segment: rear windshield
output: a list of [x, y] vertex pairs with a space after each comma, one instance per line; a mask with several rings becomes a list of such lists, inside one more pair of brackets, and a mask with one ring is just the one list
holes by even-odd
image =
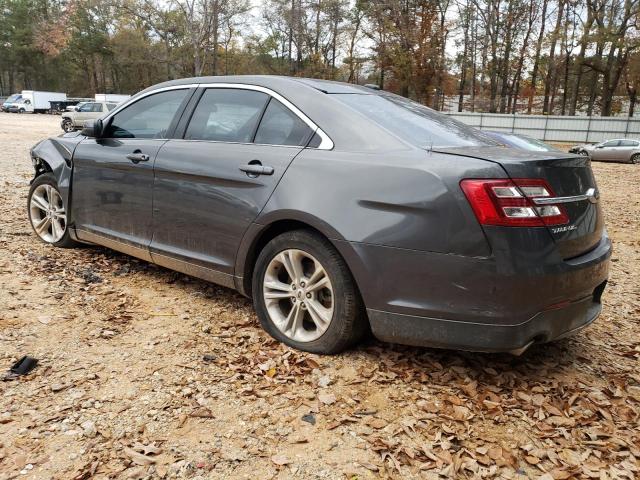
[[531, 137], [518, 135], [510, 135], [512, 136], [507, 136], [505, 140], [510, 142], [516, 146], [522, 148], [526, 150], [535, 151], [558, 151], [555, 148], [539, 140], [535, 139]]
[[479, 131], [446, 115], [437, 112], [423, 105], [403, 97], [385, 92], [380, 94], [334, 94], [334, 98], [338, 100], [352, 108], [404, 140], [423, 148], [479, 146], [494, 146], [498, 143], [490, 139]]

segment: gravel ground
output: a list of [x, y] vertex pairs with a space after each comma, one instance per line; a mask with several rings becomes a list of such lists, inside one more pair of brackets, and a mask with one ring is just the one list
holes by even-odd
[[0, 479], [175, 478], [479, 478], [639, 478], [640, 346], [640, 166], [613, 164], [594, 164], [615, 249], [609, 285], [604, 296], [604, 313], [591, 328], [555, 344], [535, 346], [523, 356], [465, 353], [395, 346], [372, 341], [342, 355], [326, 357], [300, 353], [276, 343], [261, 330], [249, 301], [233, 292], [102, 248], [54, 249], [39, 242], [27, 223], [25, 206], [31, 170], [27, 149], [41, 138], [60, 133], [58, 116], [0, 114], [0, 202], [3, 214], [0, 220], [0, 369], [5, 369], [26, 353], [41, 360], [30, 376], [0, 384]]

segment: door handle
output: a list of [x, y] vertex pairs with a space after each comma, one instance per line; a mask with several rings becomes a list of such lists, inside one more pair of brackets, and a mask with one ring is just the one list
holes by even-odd
[[126, 158], [130, 160], [134, 163], [136, 164], [140, 162], [144, 162], [149, 161], [150, 157], [148, 155], [141, 153], [138, 149], [131, 154], [126, 155]]
[[238, 168], [244, 172], [250, 177], [254, 178], [260, 175], [273, 175], [274, 171], [272, 167], [268, 166], [264, 166], [258, 161], [253, 161], [248, 164]]

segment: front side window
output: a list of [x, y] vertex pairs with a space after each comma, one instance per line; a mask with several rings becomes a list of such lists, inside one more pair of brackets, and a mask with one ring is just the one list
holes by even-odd
[[264, 93], [251, 90], [220, 88], [210, 88], [204, 92], [195, 110], [187, 128], [184, 139], [241, 143], [250, 143], [252, 139], [269, 96]]
[[499, 144], [490, 139], [479, 131], [448, 116], [437, 112], [421, 104], [400, 96], [385, 92], [378, 94], [335, 94], [331, 96], [402, 139], [414, 145], [425, 148], [437, 147], [494, 146]]
[[617, 140], [612, 140], [614, 141], [609, 141], [602, 144], [602, 147], [608, 148], [611, 147], [615, 147], [619, 145], [619, 141]]
[[126, 107], [111, 118], [105, 133], [106, 138], [166, 138], [169, 127], [187, 93], [187, 89], [178, 89], [158, 93], [147, 96]]
[[89, 112], [93, 111], [93, 103], [89, 103], [82, 105], [79, 109], [78, 107], [78, 111], [83, 112]]
[[301, 146], [305, 146], [313, 132], [308, 125], [295, 115], [279, 101], [272, 98], [265, 112], [261, 121], [255, 137], [255, 143], [261, 144]]

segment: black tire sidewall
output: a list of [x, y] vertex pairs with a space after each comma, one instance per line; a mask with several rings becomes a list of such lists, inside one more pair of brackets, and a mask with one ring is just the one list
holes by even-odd
[[[45, 184], [52, 185], [59, 193], [59, 188], [54, 176], [50, 173], [45, 173], [35, 178], [31, 185], [27, 199], [27, 211], [29, 223], [37, 238], [43, 243], [57, 247], [68, 248], [76, 247], [77, 243], [71, 237], [69, 232], [68, 223], [65, 227], [65, 233], [59, 241], [51, 243], [47, 242], [38, 235], [33, 226], [31, 215], [30, 203], [33, 192], [39, 186]], [[67, 221], [69, 217], [69, 211], [68, 206], [65, 202], [64, 207], [67, 214]]]
[[[337, 353], [347, 348], [362, 336], [362, 304], [353, 279], [344, 261], [332, 245], [325, 239], [313, 232], [298, 230], [280, 235], [267, 244], [260, 253], [257, 260], [252, 281], [253, 302], [262, 327], [274, 338], [294, 348], [314, 353], [327, 354]], [[312, 342], [297, 342], [284, 335], [272, 322], [266, 308], [263, 292], [264, 275], [269, 264], [275, 256], [286, 249], [298, 249], [308, 253], [314, 257], [321, 263], [328, 275], [332, 284], [334, 297], [334, 308], [333, 317], [327, 330], [322, 336]]]

